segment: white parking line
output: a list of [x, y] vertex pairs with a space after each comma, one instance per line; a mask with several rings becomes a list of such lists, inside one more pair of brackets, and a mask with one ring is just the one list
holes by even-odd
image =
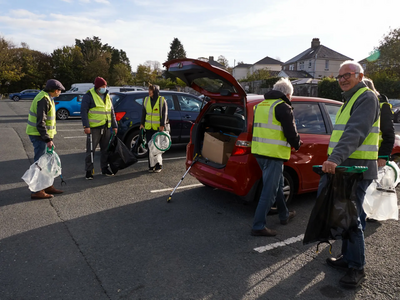
[[87, 138], [87, 136], [74, 136], [70, 137], [63, 137], [66, 139], [81, 138]]
[[[203, 186], [203, 184], [199, 183], [201, 184], [194, 184], [185, 186], [181, 186], [176, 189], [182, 189], [194, 187]], [[171, 191], [174, 189], [172, 188], [169, 188], [165, 189], [155, 190], [149, 191], [152, 193], [162, 192]]]
[[[173, 157], [171, 158], [163, 158], [163, 160], [175, 160], [180, 159], [184, 159], [187, 157]], [[146, 163], [149, 161], [145, 160], [142, 160], [138, 161], [138, 163]]]
[[289, 238], [283, 241], [275, 243], [260, 247], [254, 248], [254, 250], [260, 253], [280, 247], [295, 243], [303, 240], [304, 238], [304, 234], [302, 234], [296, 237]]
[[76, 132], [79, 130], [77, 129], [57, 129], [57, 132]]

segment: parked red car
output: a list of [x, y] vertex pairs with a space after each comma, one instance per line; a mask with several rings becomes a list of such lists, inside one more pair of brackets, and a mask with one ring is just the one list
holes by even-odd
[[[178, 59], [164, 63], [168, 71], [182, 80], [189, 86], [210, 98], [192, 126], [190, 140], [187, 146], [186, 161], [186, 167], [190, 166], [196, 153], [199, 159], [188, 172], [205, 185], [231, 192], [249, 201], [258, 199], [262, 186], [261, 171], [255, 158], [251, 153], [251, 148], [253, 117], [254, 106], [264, 100], [263, 95], [256, 95], [248, 96], [240, 85], [229, 73], [206, 62], [192, 59]], [[313, 172], [312, 166], [322, 164], [327, 158], [327, 149], [336, 114], [343, 103], [337, 101], [320, 98], [293, 96], [292, 100], [293, 110], [298, 131], [303, 142], [298, 152], [292, 151], [291, 158], [284, 165], [285, 193], [287, 203], [291, 200], [294, 194], [300, 194], [317, 190], [320, 176]], [[233, 139], [232, 149], [226, 162], [218, 162], [212, 161], [203, 156], [204, 137], [210, 133], [216, 135], [223, 135]], [[400, 142], [396, 137], [396, 144], [392, 153], [392, 159], [398, 159], [400, 155]]]

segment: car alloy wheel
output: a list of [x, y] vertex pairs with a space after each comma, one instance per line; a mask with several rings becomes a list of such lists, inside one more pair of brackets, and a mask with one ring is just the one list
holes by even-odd
[[58, 109], [56, 113], [57, 119], [62, 120], [67, 120], [69, 116], [69, 114], [68, 110], [64, 109]]
[[13, 101], [18, 101], [21, 99], [17, 96], [15, 96], [11, 99], [13, 99]]
[[[140, 130], [135, 130], [128, 134], [128, 135], [125, 141], [126, 141], [125, 144], [129, 149], [132, 149], [133, 146], [139, 137]], [[140, 145], [138, 150], [138, 154], [137, 157], [140, 158], [144, 158], [147, 156], [147, 152], [148, 150], [141, 145]]]

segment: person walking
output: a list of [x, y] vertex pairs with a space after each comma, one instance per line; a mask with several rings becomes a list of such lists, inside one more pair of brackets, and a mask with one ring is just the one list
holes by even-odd
[[[143, 104], [140, 129], [145, 129], [146, 133], [146, 140], [150, 141], [153, 135], [159, 131], [161, 132], [168, 129], [168, 107], [165, 98], [159, 95], [159, 87], [151, 84], [149, 86], [149, 96], [144, 99]], [[153, 172], [157, 173], [161, 172], [162, 168], [162, 163], [157, 162], [155, 166], [152, 166], [149, 157], [151, 154], [149, 149], [147, 153], [149, 159], [148, 164], [149, 172]]]
[[[45, 88], [36, 95], [31, 104], [28, 117], [26, 132], [29, 136], [34, 148], [34, 162], [38, 161], [41, 156], [45, 153], [46, 146], [50, 149], [54, 147], [53, 139], [56, 134], [56, 119], [55, 104], [53, 98], [58, 97], [65, 89], [59, 80], [51, 79], [47, 81]], [[64, 191], [56, 189], [53, 185], [45, 189], [31, 194], [31, 199], [45, 199], [54, 197], [54, 194], [60, 194]]]
[[[377, 178], [378, 141], [379, 137], [379, 102], [375, 93], [367, 88], [363, 80], [364, 70], [359, 63], [352, 61], [345, 61], [340, 66], [337, 78], [339, 85], [343, 92], [344, 104], [338, 112], [328, 148], [328, 159], [322, 163], [322, 172], [334, 174], [336, 166], [365, 166], [369, 168], [363, 174], [363, 179], [357, 184], [356, 193], [354, 198], [356, 205], [358, 217], [358, 228], [347, 238], [343, 238], [342, 242], [341, 255], [336, 258], [328, 258], [326, 261], [329, 266], [338, 269], [346, 270], [346, 274], [340, 279], [339, 283], [346, 287], [354, 288], [360, 285], [365, 279], [365, 251], [364, 236], [360, 219], [365, 193], [372, 180]], [[321, 175], [317, 194], [319, 195], [328, 181], [327, 175]]]
[[97, 77], [94, 82], [94, 87], [87, 92], [83, 97], [81, 107], [81, 115], [84, 133], [88, 135], [86, 146], [86, 154], [85, 163], [86, 179], [91, 181], [94, 177], [94, 167], [93, 160], [96, 147], [100, 144], [101, 157], [100, 160], [101, 171], [103, 175], [110, 176], [114, 175], [110, 170], [108, 164], [108, 158], [107, 149], [111, 136], [110, 127], [116, 135], [118, 126], [116, 121], [112, 102], [106, 88], [107, 87], [107, 83], [105, 79], [101, 77]]
[[[374, 92], [377, 96], [379, 100], [380, 110], [380, 125], [379, 140], [378, 159], [377, 161], [379, 169], [385, 166], [391, 154], [395, 140], [395, 131], [393, 123], [393, 116], [392, 105], [388, 102], [388, 98], [384, 95], [379, 93], [375, 88], [373, 81], [371, 79], [364, 76], [363, 80], [367, 87]], [[369, 218], [368, 219], [364, 209], [361, 215], [361, 221], [363, 229], [365, 231], [366, 221], [371, 222], [375, 222], [376, 220]]]
[[254, 114], [253, 135], [251, 148], [251, 152], [255, 157], [261, 169], [262, 173], [263, 186], [255, 214], [252, 228], [251, 235], [256, 236], [275, 236], [277, 232], [266, 227], [266, 216], [270, 210], [272, 205], [276, 202], [279, 217], [281, 225], [286, 225], [296, 215], [295, 211], [288, 211], [283, 192], [283, 163], [290, 159], [291, 151], [292, 146], [297, 151], [302, 143], [298, 134], [294, 119], [290, 100], [293, 93], [293, 87], [288, 78], [281, 78], [273, 87], [273, 89], [264, 95], [265, 100], [258, 104], [255, 108]]

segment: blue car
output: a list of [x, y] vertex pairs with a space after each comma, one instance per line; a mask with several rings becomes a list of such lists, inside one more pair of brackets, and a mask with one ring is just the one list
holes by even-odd
[[56, 112], [56, 118], [59, 120], [64, 120], [68, 119], [69, 116], [80, 116], [80, 114], [82, 99], [84, 95], [84, 93], [62, 93], [59, 97], [55, 97], [54, 99]]
[[24, 90], [18, 93], [13, 93], [9, 94], [9, 98], [14, 101], [18, 101], [21, 99], [34, 99], [36, 95], [40, 92], [40, 90], [32, 89], [26, 89], [28, 90]]

